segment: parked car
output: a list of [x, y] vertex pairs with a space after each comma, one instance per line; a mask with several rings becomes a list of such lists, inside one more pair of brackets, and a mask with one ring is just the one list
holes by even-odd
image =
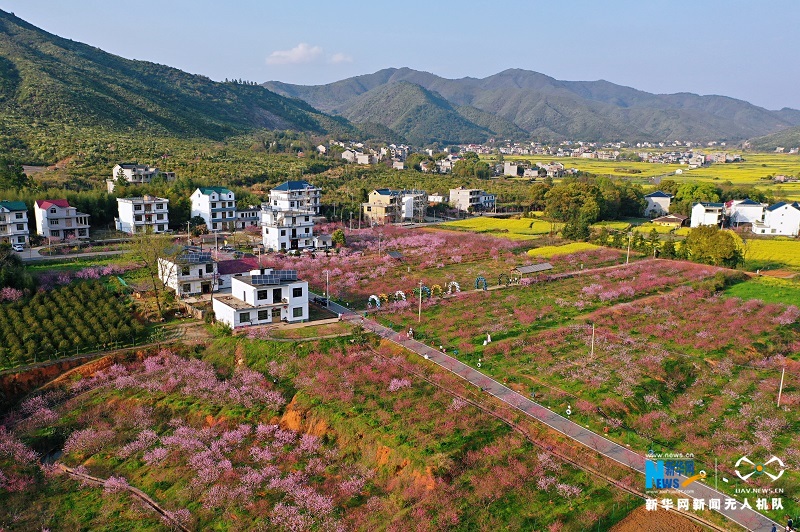
[[328, 299], [324, 297], [318, 297], [315, 297], [313, 301], [318, 304], [323, 306], [327, 305], [328, 301]]
[[12, 247], [13, 251], [18, 252], [23, 252], [24, 250], [24, 246], [21, 244], [13, 244]]

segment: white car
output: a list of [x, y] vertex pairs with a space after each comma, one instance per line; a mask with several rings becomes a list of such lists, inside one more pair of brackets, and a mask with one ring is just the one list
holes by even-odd
[[24, 246], [21, 244], [13, 244], [12, 247], [13, 251], [18, 252], [23, 252], [24, 250]]

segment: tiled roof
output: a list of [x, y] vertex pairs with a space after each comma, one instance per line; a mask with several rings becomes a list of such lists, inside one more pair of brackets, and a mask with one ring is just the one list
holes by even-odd
[[0, 201], [0, 207], [7, 209], [9, 211], [27, 211], [27, 205], [22, 201], [7, 201], [3, 200], [5, 201]]
[[662, 191], [655, 191], [655, 192], [645, 195], [646, 198], [670, 198], [674, 197], [673, 195], [665, 193]]
[[205, 195], [209, 195], [215, 192], [219, 194], [228, 194], [232, 191], [224, 187], [215, 186], [213, 187], [199, 187], [201, 194]]
[[52, 206], [57, 206], [62, 208], [66, 208], [71, 207], [66, 199], [56, 199], [54, 200], [36, 200], [36, 205], [43, 209], [46, 209]]
[[309, 188], [317, 188], [304, 180], [297, 181], [288, 181], [277, 186], [272, 189], [273, 190], [281, 191], [302, 190]]
[[249, 271], [260, 268], [257, 258], [252, 257], [248, 257], [240, 259], [218, 261], [218, 273], [221, 275], [226, 275], [249, 272]]

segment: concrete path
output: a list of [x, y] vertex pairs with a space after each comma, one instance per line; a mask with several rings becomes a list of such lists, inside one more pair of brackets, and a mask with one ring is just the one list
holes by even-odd
[[[645, 471], [645, 457], [594, 432], [550, 410], [507, 387], [477, 370], [448, 355], [417, 341], [408, 339], [404, 333], [398, 333], [335, 303], [331, 302], [330, 309], [343, 315], [343, 319], [359, 324], [378, 335], [420, 355], [478, 387], [483, 391], [492, 395], [555, 430], [603, 455], [644, 475]], [[752, 531], [768, 532], [772, 530], [773, 522], [765, 516], [752, 509], [739, 509], [741, 501], [737, 500], [736, 509], [725, 509], [725, 500], [733, 498], [698, 481], [686, 488], [694, 493], [685, 497], [705, 500], [707, 506], [710, 499], [720, 499], [721, 505], [720, 513], [729, 519]], [[755, 508], [755, 497], [750, 497], [747, 502]], [[686, 478], [681, 477], [681, 483]]]

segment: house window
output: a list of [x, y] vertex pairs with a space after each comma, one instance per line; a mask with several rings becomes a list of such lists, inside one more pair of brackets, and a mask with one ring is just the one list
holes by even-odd
[[309, 217], [307, 215], [305, 218], [306, 223], [307, 222], [309, 221]]
[[18, 231], [20, 231], [24, 230], [24, 224], [17, 224], [16, 227]]
[[298, 298], [296, 297], [302, 297], [303, 293], [303, 291], [302, 287], [294, 287], [292, 293], [292, 297]]
[[164, 204], [156, 204], [155, 207], [157, 209], [163, 209]]
[[162, 220], [164, 219], [164, 215], [162, 214], [157, 214], [157, 220]]
[[217, 229], [218, 227], [218, 223], [214, 222], [212, 225], [212, 229]]
[[212, 209], [217, 207], [217, 206], [216, 202], [212, 202], [211, 205], [211, 207]]
[[60, 231], [58, 230], [53, 230], [50, 232], [52, 237], [60, 237]]
[[210, 263], [205, 265], [205, 269], [206, 273], [212, 273], [213, 271], [213, 264]]
[[59, 225], [59, 223], [60, 223], [58, 219], [54, 219], [49, 221], [51, 226], [55, 225]]
[[189, 283], [185, 283], [184, 285], [183, 283], [182, 291], [185, 293], [187, 293], [191, 291], [191, 286]]
[[56, 208], [51, 208], [50, 211], [51, 214], [56, 214], [57, 210]]
[[308, 234], [310, 230], [308, 229], [310, 228], [305, 228], [305, 233]]
[[139, 222], [142, 221], [142, 215], [135, 215], [134, 217], [135, 221]]
[[185, 275], [190, 275], [190, 269], [188, 266], [184, 266], [181, 270], [181, 275], [187, 276]]
[[16, 219], [22, 219], [23, 217], [22, 213], [16, 213], [15, 216]]
[[142, 209], [142, 205], [138, 204], [134, 205], [134, 210], [137, 211], [141, 211]]
[[248, 312], [244, 312], [240, 314], [240, 323], [250, 322], [250, 313]]
[[267, 300], [269, 296], [268, 294], [268, 290], [259, 290], [257, 293], [257, 299], [260, 300]]
[[269, 310], [259, 310], [257, 315], [259, 321], [264, 321], [269, 319], [270, 315], [270, 314]]
[[286, 242], [281, 242], [281, 249], [286, 249], [286, 246], [287, 248]]
[[164, 225], [158, 225], [158, 231], [164, 231]]
[[25, 237], [23, 236], [19, 236], [17, 239], [18, 243], [25, 243]]
[[281, 231], [281, 236], [286, 236], [286, 231], [287, 230], [283, 229]]
[[303, 314], [303, 307], [296, 307], [292, 309], [292, 314], [294, 318], [302, 318]]

